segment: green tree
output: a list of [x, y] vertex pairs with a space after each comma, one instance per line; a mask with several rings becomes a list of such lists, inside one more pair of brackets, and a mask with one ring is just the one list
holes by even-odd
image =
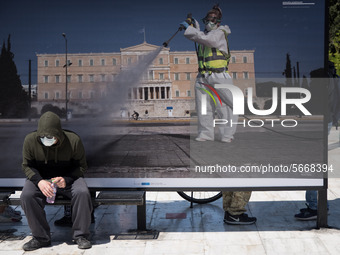
[[337, 74], [340, 75], [340, 32], [339, 34], [340, 28], [340, 0], [330, 0], [329, 3], [329, 60], [333, 62], [334, 62], [336, 70], [337, 70]]
[[292, 85], [292, 68], [291, 63], [290, 56], [287, 52], [286, 57], [286, 67], [283, 73], [283, 74], [286, 78], [286, 86], [288, 87], [292, 87], [293, 83]]
[[14, 55], [11, 50], [10, 34], [7, 41], [7, 48], [4, 41], [1, 49], [0, 60], [0, 117], [22, 117], [26, 116], [28, 111], [29, 105], [28, 97], [27, 93], [23, 89], [21, 82], [20, 77], [17, 73], [17, 69], [14, 60]]

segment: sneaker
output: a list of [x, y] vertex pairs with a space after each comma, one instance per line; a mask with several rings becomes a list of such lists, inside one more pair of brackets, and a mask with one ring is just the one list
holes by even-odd
[[306, 221], [311, 220], [316, 220], [317, 218], [317, 210], [310, 209], [308, 206], [307, 208], [305, 208], [301, 209], [299, 214], [295, 214], [295, 218], [298, 220], [302, 220]]
[[233, 225], [243, 225], [254, 224], [256, 221], [257, 220], [256, 217], [250, 217], [245, 213], [243, 213], [239, 215], [233, 215], [227, 212], [225, 212], [224, 221], [225, 223]]
[[16, 216], [21, 216], [21, 211], [14, 210], [11, 206], [7, 206], [5, 209], [5, 212], [6, 210], [9, 214], [18, 215]]
[[222, 138], [221, 142], [227, 143], [231, 143], [232, 141], [232, 139], [230, 138]]
[[20, 222], [22, 218], [22, 216], [20, 215], [15, 214], [10, 211], [5, 209], [1, 214], [0, 212], [0, 222]]
[[91, 242], [84, 237], [81, 237], [77, 238], [75, 241], [74, 239], [74, 243], [78, 244], [78, 248], [81, 249], [88, 249], [92, 247], [92, 246]]
[[[307, 208], [301, 208], [300, 211], [302, 213], [308, 211], [309, 207], [307, 205]], [[330, 215], [329, 208], [327, 208], [327, 212], [329, 216]], [[313, 210], [313, 209], [312, 208], [312, 210]]]
[[50, 240], [49, 242], [43, 242], [39, 241], [35, 238], [33, 237], [30, 241], [24, 244], [22, 248], [23, 248], [24, 251], [31, 251], [36, 250], [43, 247], [47, 247], [51, 245], [51, 244]]
[[59, 219], [54, 222], [54, 225], [59, 226], [68, 227], [72, 227], [73, 223], [72, 222], [72, 217], [68, 216], [63, 216], [63, 217]]
[[196, 137], [195, 140], [196, 141], [203, 142], [208, 140], [200, 137]]

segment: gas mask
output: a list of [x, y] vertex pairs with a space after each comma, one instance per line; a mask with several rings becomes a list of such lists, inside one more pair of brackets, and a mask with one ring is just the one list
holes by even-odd
[[208, 32], [209, 31], [217, 29], [218, 25], [217, 27], [217, 24], [212, 22], [213, 21], [209, 21], [205, 24], [205, 28]]
[[53, 145], [58, 140], [54, 137], [48, 137], [44, 136], [46, 137], [40, 137], [40, 139], [43, 145], [49, 147]]

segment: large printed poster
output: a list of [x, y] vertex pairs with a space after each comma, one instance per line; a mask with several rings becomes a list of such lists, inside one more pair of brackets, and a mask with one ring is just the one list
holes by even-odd
[[[219, 6], [222, 11], [221, 25], [227, 25], [230, 30], [227, 39], [230, 52], [228, 77], [225, 81], [210, 79], [207, 74], [202, 81], [196, 78], [198, 69], [191, 71], [176, 65], [182, 54], [192, 54], [197, 64], [196, 54], [199, 46], [184, 36], [185, 30], [178, 27], [188, 17], [192, 17], [199, 23], [202, 33], [205, 27], [203, 19], [215, 3], [208, 1], [177, 1], [163, 2], [148, 0], [144, 1], [58, 1], [14, 1], [5, 4], [1, 11], [0, 20], [3, 28], [0, 33], [4, 41], [11, 35], [11, 48], [23, 84], [28, 84], [27, 59], [37, 61], [44, 56], [60, 54], [60, 71], [51, 68], [44, 62], [34, 64], [32, 79], [41, 92], [34, 104], [40, 109], [43, 104], [55, 105], [63, 101], [65, 71], [64, 67], [65, 42], [73, 64], [67, 67], [72, 75], [68, 84], [71, 91], [74, 81], [82, 84], [85, 91], [88, 86], [95, 86], [92, 92], [71, 92], [68, 106], [84, 104], [83, 110], [88, 109], [88, 114], [78, 114], [74, 109], [66, 121], [62, 118], [62, 126], [79, 134], [85, 146], [89, 168], [85, 176], [90, 186], [157, 189], [168, 188], [289, 187], [323, 186], [323, 179], [332, 168], [327, 163], [327, 88], [330, 81], [326, 75], [327, 59], [325, 53], [325, 1], [293, 1], [267, 0], [221, 1]], [[2, 186], [20, 186], [24, 177], [21, 167], [22, 144], [25, 135], [37, 128], [37, 118], [30, 121], [0, 119], [0, 160], [1, 164], [0, 181]], [[97, 72], [91, 71], [91, 62], [81, 58], [92, 53], [117, 56], [121, 59], [132, 53], [126, 50], [136, 46], [148, 47], [148, 52], [136, 53], [136, 60], [118, 67], [111, 61], [113, 79], [104, 82], [104, 71]], [[51, 92], [43, 92], [44, 86], [60, 80], [51, 100]], [[90, 98], [102, 111], [93, 112], [83, 103]], [[199, 140], [200, 132], [208, 127], [213, 129], [212, 136]], [[190, 80], [190, 88], [183, 90], [178, 84], [180, 79]], [[103, 87], [107, 90], [99, 100], [94, 95]], [[181, 103], [191, 107], [181, 109], [186, 115], [177, 115]], [[132, 119], [133, 110], [139, 111], [139, 120]], [[161, 67], [156, 67], [155, 60], [159, 64], [165, 64], [163, 77]], [[50, 75], [41, 75], [40, 70], [51, 70]], [[166, 117], [157, 115], [161, 110], [167, 113]], [[231, 130], [235, 130], [231, 136], [223, 136]], [[18, 2], [27, 8], [17, 8]], [[107, 61], [98, 63], [107, 67]], [[115, 68], [121, 69], [113, 75]], [[198, 93], [201, 99], [197, 101]]]

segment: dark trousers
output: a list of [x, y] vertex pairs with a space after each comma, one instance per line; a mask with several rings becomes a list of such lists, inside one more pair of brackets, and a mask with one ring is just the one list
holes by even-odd
[[[33, 236], [38, 240], [44, 242], [51, 241], [50, 228], [46, 218], [46, 214], [44, 208], [46, 204], [46, 198], [42, 193], [38, 187], [29, 180], [26, 181], [21, 194], [21, 205], [24, 211]], [[90, 193], [84, 178], [78, 178], [72, 185], [70, 188], [60, 189], [58, 187], [57, 193], [62, 195], [71, 199], [73, 228], [73, 239], [83, 236], [87, 239], [90, 233], [89, 229], [91, 222], [91, 213], [93, 209]]]

